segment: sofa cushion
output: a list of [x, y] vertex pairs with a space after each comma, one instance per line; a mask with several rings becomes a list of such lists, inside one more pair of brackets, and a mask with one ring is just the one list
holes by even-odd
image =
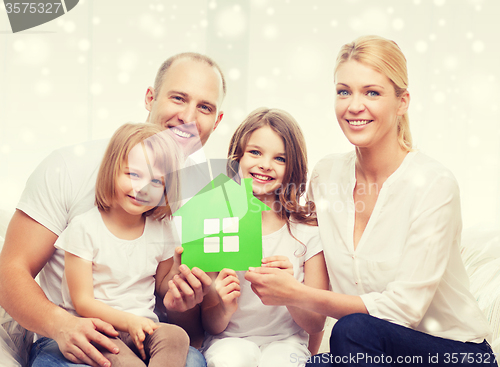
[[487, 318], [492, 329], [492, 348], [496, 353], [500, 353], [500, 257], [477, 268], [474, 273], [470, 276], [470, 289], [472, 293], [476, 298], [481, 309]]
[[500, 353], [500, 231], [496, 227], [478, 226], [464, 230], [462, 238], [462, 257], [470, 279], [470, 290], [477, 300], [480, 308], [487, 318], [492, 329], [492, 347], [495, 353]]

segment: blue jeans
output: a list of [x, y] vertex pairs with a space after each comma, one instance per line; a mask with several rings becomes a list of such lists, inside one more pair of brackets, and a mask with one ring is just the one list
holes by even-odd
[[461, 342], [437, 337], [408, 328], [364, 314], [353, 314], [341, 318], [334, 326], [330, 340], [330, 353], [313, 356], [306, 366], [314, 367], [327, 366], [389, 366], [393, 365], [410, 366], [431, 366], [435, 367], [444, 366], [449, 367], [466, 365], [471, 366], [497, 366], [493, 352], [486, 340], [481, 343]]
[[[65, 367], [88, 366], [84, 364], [75, 364], [66, 359], [60, 351], [55, 340], [44, 337], [35, 342], [31, 350], [28, 367]], [[206, 363], [202, 354], [194, 347], [190, 347], [189, 350], [186, 361], [186, 367], [206, 367]]]

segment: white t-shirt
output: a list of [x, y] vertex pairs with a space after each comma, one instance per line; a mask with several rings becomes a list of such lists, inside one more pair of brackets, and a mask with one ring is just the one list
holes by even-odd
[[[308, 341], [308, 335], [300, 326], [295, 323], [286, 306], [265, 306], [251, 288], [251, 283], [244, 278], [245, 271], [238, 271], [237, 274], [240, 282], [241, 294], [238, 300], [238, 309], [233, 315], [226, 329], [220, 334], [213, 336], [208, 336], [204, 344], [205, 349], [217, 340], [229, 337], [243, 338], [257, 344], [258, 346], [292, 337], [292, 339], [298, 343], [306, 345]], [[288, 231], [286, 225], [276, 232], [263, 236], [263, 257], [280, 255], [288, 257], [293, 266], [294, 276], [298, 281], [303, 282], [304, 278], [304, 263], [312, 257], [322, 251], [322, 247], [319, 236], [318, 227], [301, 224], [292, 224], [291, 229], [295, 237], [301, 241], [303, 245], [293, 238]]]
[[[455, 340], [480, 342], [489, 336], [489, 326], [476, 301], [470, 293], [468, 277], [461, 259], [459, 247], [462, 226], [459, 191], [456, 180], [449, 170], [436, 161], [419, 152], [409, 152], [401, 165], [383, 184], [369, 221], [355, 250], [353, 240], [355, 209], [362, 210], [360, 203], [354, 204], [353, 191], [356, 183], [355, 174], [356, 152], [345, 154], [328, 155], [319, 162], [312, 173], [310, 191], [310, 197], [316, 204], [320, 232], [332, 291], [350, 295], [360, 295], [370, 315], [436, 336]], [[356, 189], [375, 190], [374, 186]]]
[[[108, 139], [87, 142], [83, 144], [58, 149], [49, 155], [35, 170], [29, 178], [19, 202], [17, 208], [54, 233], [59, 236], [67, 226], [77, 215], [85, 213], [94, 206], [95, 198], [95, 184], [99, 167], [109, 141]], [[57, 305], [62, 304], [61, 283], [64, 270], [64, 251], [57, 249], [39, 274], [40, 286], [49, 300]]]
[[[147, 216], [143, 233], [140, 237], [134, 240], [119, 239], [109, 231], [102, 219], [100, 212], [95, 207], [87, 212], [76, 217], [63, 232], [55, 243], [55, 247], [73, 254], [81, 258], [92, 262], [92, 270], [94, 290], [94, 298], [118, 310], [129, 312], [138, 316], [147, 317], [158, 323], [158, 317], [154, 314], [155, 296], [155, 275], [159, 263], [173, 256], [174, 250], [178, 243], [171, 224], [165, 220], [159, 221]], [[62, 283], [62, 306], [70, 312], [77, 315], [70, 297], [68, 286], [64, 275]]]

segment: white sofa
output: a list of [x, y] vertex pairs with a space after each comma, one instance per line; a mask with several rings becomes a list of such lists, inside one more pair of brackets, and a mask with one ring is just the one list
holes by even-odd
[[500, 357], [500, 231], [498, 228], [478, 227], [468, 229], [463, 232], [462, 243], [462, 258], [466, 267], [470, 280], [470, 290], [477, 300], [481, 309], [487, 318], [491, 326], [493, 332], [491, 345], [494, 351], [497, 355], [497, 362]]
[[[493, 332], [492, 348], [500, 357], [500, 229], [488, 227], [475, 227], [463, 230], [462, 243], [462, 257], [470, 278], [470, 288], [491, 325]], [[4, 327], [0, 328], [0, 363], [2, 367], [24, 367], [27, 357], [27, 351], [32, 339], [32, 333], [28, 332], [22, 328], [14, 321], [0, 307], [0, 324]], [[6, 229], [11, 213], [0, 210], [0, 248], [2, 247]], [[328, 351], [328, 340], [334, 320], [328, 318], [323, 340], [320, 348], [321, 352]]]

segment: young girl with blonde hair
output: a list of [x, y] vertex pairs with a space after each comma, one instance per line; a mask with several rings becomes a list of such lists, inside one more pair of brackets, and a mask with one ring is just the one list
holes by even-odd
[[65, 269], [62, 288], [64, 308], [76, 315], [98, 318], [111, 324], [119, 331], [118, 338], [112, 339], [120, 353], [114, 355], [103, 348], [99, 349], [113, 365], [142, 366], [149, 361], [148, 366], [184, 366], [189, 345], [189, 339], [185, 331], [175, 325], [161, 324], [153, 311], [155, 303], [155, 289], [161, 297], [168, 289], [167, 281], [174, 275], [169, 273], [176, 244], [174, 229], [168, 220], [178, 204], [180, 191], [178, 173], [181, 161], [176, 142], [170, 133], [153, 124], [125, 124], [118, 129], [110, 140], [98, 173], [96, 185], [96, 207], [74, 219], [56, 241], [55, 246], [65, 251]]
[[[309, 202], [304, 205], [300, 203], [307, 177], [307, 160], [305, 143], [301, 130], [292, 116], [282, 110], [261, 108], [252, 112], [241, 124], [232, 137], [228, 154], [228, 172], [231, 177], [236, 174], [237, 180], [251, 177], [254, 195], [272, 209], [262, 213], [263, 251], [262, 270], [273, 272], [286, 272], [294, 280], [315, 288], [326, 289], [328, 282], [313, 204]], [[206, 331], [210, 334], [204, 345], [204, 353], [209, 367], [226, 366], [238, 367], [295, 366], [309, 355], [307, 332], [316, 333], [322, 330], [325, 318], [320, 314], [290, 306], [267, 306], [262, 303], [245, 278], [245, 272], [224, 269], [218, 274], [212, 274], [215, 280], [209, 293], [205, 296], [202, 306], [202, 320]]]

